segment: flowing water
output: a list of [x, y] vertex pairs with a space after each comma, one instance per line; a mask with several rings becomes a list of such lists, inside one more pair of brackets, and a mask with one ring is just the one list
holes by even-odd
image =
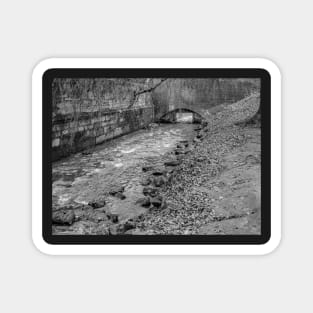
[[121, 220], [129, 218], [144, 212], [146, 209], [135, 203], [138, 199], [142, 197], [142, 187], [141, 182], [143, 178], [142, 166], [147, 165], [159, 166], [163, 164], [169, 153], [174, 150], [177, 144], [181, 140], [190, 140], [194, 135], [195, 124], [190, 124], [178, 123], [176, 124], [164, 124], [151, 129], [143, 129], [102, 144], [97, 146], [91, 154], [79, 153], [67, 158], [54, 163], [52, 168], [53, 178], [53, 207], [60, 207], [73, 204], [86, 204], [90, 201], [95, 200], [107, 193], [112, 187], [116, 186], [125, 188], [124, 195], [127, 197], [123, 200], [112, 196], [106, 197], [106, 211], [118, 214]]

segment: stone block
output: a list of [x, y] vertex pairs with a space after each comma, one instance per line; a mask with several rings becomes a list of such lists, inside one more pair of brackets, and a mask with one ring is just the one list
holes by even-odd
[[101, 136], [96, 137], [96, 144], [99, 144], [105, 141], [106, 139], [107, 141], [107, 137], [104, 133], [104, 135], [99, 135]]

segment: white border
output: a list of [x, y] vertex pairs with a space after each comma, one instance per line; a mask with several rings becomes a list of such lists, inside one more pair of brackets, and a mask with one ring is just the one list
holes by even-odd
[[[272, 252], [279, 244], [281, 237], [281, 76], [278, 67], [270, 60], [258, 58], [141, 58], [54, 58], [41, 61], [33, 70], [32, 81], [32, 236], [34, 244], [41, 252], [52, 255], [262, 255]], [[42, 74], [50, 68], [261, 68], [267, 70], [271, 76], [271, 164], [272, 171], [271, 204], [271, 238], [266, 244], [260, 245], [52, 245], [45, 242], [42, 237]]]

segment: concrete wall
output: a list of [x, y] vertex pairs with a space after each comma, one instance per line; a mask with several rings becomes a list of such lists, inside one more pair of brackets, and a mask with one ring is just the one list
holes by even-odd
[[52, 159], [56, 160], [82, 150], [116, 137], [136, 130], [145, 126], [153, 121], [154, 114], [152, 100], [150, 92], [141, 92], [152, 87], [159, 80], [144, 79], [54, 79], [52, 88], [53, 92], [52, 133]]
[[257, 79], [242, 79], [238, 78], [234, 79], [204, 78], [206, 79], [169, 79], [153, 91], [153, 99], [155, 106], [155, 114], [156, 120], [168, 112], [179, 108], [183, 108], [192, 110], [203, 115], [215, 106], [223, 104], [233, 103], [250, 95], [251, 93], [260, 91], [260, 81]]

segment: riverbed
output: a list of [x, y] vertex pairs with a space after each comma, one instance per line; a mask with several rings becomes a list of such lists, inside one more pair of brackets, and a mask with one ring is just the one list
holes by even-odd
[[[53, 184], [52, 188], [53, 198], [53, 208], [56, 209], [72, 205], [87, 204], [104, 196], [113, 188], [123, 188], [125, 200], [114, 196], [106, 196], [105, 212], [118, 215], [120, 221], [129, 219], [145, 212], [146, 208], [135, 202], [142, 196], [142, 183], [143, 175], [142, 166], [151, 165], [155, 167], [162, 165], [164, 161], [175, 148], [179, 141], [193, 139], [195, 124], [178, 123], [176, 124], [162, 124], [149, 129], [143, 129], [123, 136], [97, 146], [91, 151], [79, 153], [54, 163], [52, 167]], [[62, 233], [66, 230], [72, 234], [85, 232], [88, 225], [92, 228], [98, 220], [93, 220], [93, 225], [88, 222], [75, 224], [70, 227], [58, 226], [53, 227], [54, 233]], [[97, 217], [101, 222], [101, 209]]]

